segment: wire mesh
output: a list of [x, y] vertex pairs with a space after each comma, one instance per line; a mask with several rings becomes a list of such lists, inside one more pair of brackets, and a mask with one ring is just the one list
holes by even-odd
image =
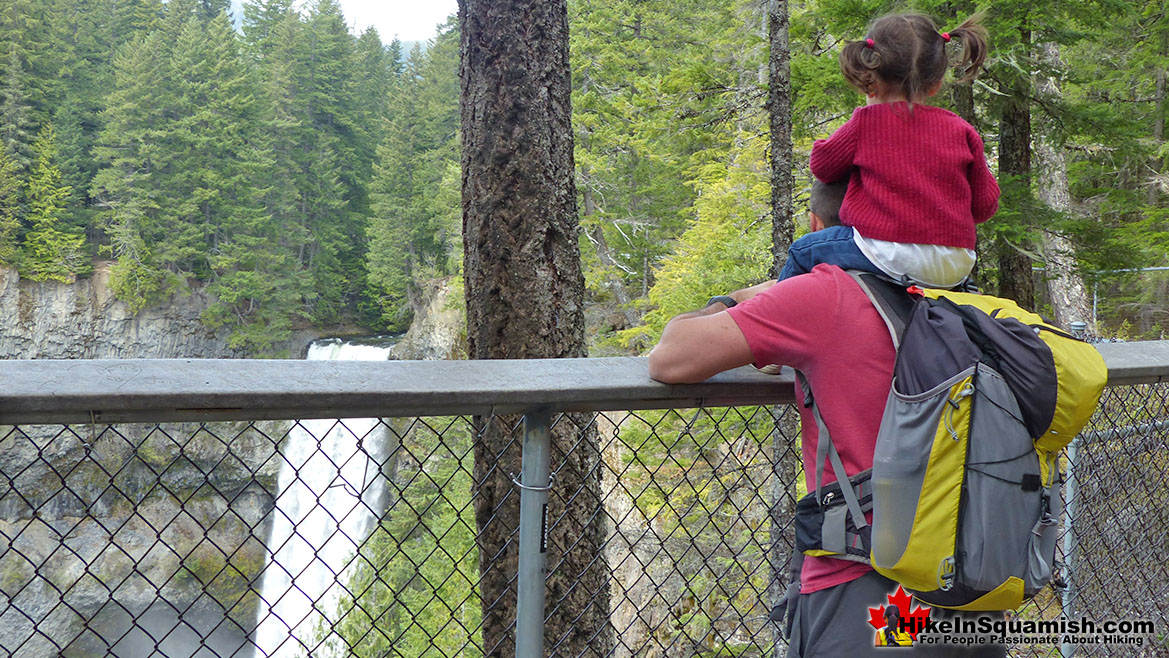
[[[138, 425], [26, 426], [3, 428], [0, 449], [0, 655], [153, 657], [425, 657], [506, 655], [514, 612], [515, 485], [522, 429], [516, 417], [456, 417], [367, 420]], [[549, 655], [678, 656], [778, 656], [786, 649], [768, 612], [784, 586], [794, 504], [803, 487], [798, 458], [798, 418], [791, 407], [736, 407], [556, 415], [550, 502], [545, 647]], [[1163, 634], [1169, 627], [1169, 487], [1169, 384], [1109, 388], [1067, 471], [1078, 480], [1072, 538], [1057, 554], [1069, 589], [1047, 588], [1016, 615], [1050, 620], [1064, 614], [1154, 620]], [[1169, 655], [1164, 634], [1122, 655]], [[1015, 646], [1012, 656], [1052, 656], [1052, 647]], [[1078, 647], [1076, 656], [1120, 655], [1108, 647]]]

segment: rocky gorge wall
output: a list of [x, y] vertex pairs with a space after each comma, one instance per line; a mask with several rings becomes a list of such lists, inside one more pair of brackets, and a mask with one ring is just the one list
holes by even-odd
[[[207, 623], [224, 625], [226, 646], [239, 645], [255, 612], [255, 595], [249, 593], [250, 580], [264, 567], [265, 553], [263, 542], [276, 486], [275, 444], [247, 424], [206, 424], [83, 426], [28, 426], [4, 428], [0, 445], [0, 591], [8, 606], [0, 608], [0, 647], [13, 656], [135, 655], [150, 635], [164, 638], [180, 618], [192, 625]], [[199, 289], [136, 313], [113, 296], [107, 263], [98, 263], [93, 277], [69, 283], [22, 281], [13, 269], [0, 269], [0, 359], [232, 358], [246, 356], [227, 347], [228, 329], [210, 330], [199, 320], [210, 299]], [[300, 335], [281, 347], [298, 356], [312, 336]], [[163, 597], [184, 611], [155, 609]]]
[[[248, 637], [254, 627], [263, 570], [281, 459], [276, 453], [288, 422], [232, 423], [0, 428], [0, 656], [139, 656], [149, 654], [159, 639], [171, 658], [199, 655], [201, 643], [222, 655], [249, 656]], [[210, 300], [199, 290], [136, 314], [112, 295], [108, 267], [99, 264], [92, 278], [68, 284], [21, 281], [13, 270], [0, 269], [0, 358], [231, 358], [247, 356], [227, 347], [227, 330], [211, 331], [198, 319]], [[437, 282], [427, 292], [410, 331], [394, 349], [392, 359], [451, 358], [461, 337], [462, 317], [449, 282]], [[279, 347], [294, 358], [302, 356], [317, 333], [305, 330]]]
[[[154, 305], [134, 314], [126, 303], [116, 299], [109, 283], [109, 262], [98, 262], [92, 277], [70, 283], [22, 281], [14, 269], [0, 268], [0, 358], [43, 359], [192, 358], [240, 358], [248, 355], [227, 347], [228, 329], [211, 330], [202, 324], [200, 316], [209, 303], [209, 297], [198, 288], [185, 295], [176, 295], [162, 304]], [[317, 336], [316, 332], [304, 331], [276, 346], [296, 358], [302, 356], [306, 345]]]

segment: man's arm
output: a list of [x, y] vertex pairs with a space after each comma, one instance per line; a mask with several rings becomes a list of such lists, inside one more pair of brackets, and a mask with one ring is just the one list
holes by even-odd
[[[649, 373], [652, 378], [667, 383], [694, 383], [703, 381], [720, 372], [753, 362], [753, 358], [745, 337], [737, 325], [725, 311], [724, 304], [716, 303], [703, 309], [682, 314], [670, 320], [663, 331], [661, 339], [649, 354]], [[738, 301], [742, 301], [773, 285], [774, 281], [734, 292], [729, 295]]]

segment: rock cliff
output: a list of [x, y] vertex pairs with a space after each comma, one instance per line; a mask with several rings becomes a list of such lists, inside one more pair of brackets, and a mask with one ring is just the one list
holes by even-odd
[[[254, 579], [265, 563], [263, 544], [276, 490], [277, 461], [272, 458], [283, 429], [275, 424], [214, 423], [205, 425], [27, 426], [0, 429], [0, 654], [19, 656], [147, 655], [138, 650], [171, 632], [182, 621], [194, 627], [218, 628], [213, 644], [231, 655], [244, 641], [255, 613]], [[230, 358], [246, 356], [227, 347], [228, 330], [210, 331], [199, 319], [209, 300], [200, 290], [134, 314], [110, 289], [108, 264], [99, 263], [92, 277], [72, 284], [22, 281], [12, 269], [0, 268], [0, 358], [106, 359], [121, 358]], [[302, 333], [279, 347], [299, 357], [312, 335]]]
[[[202, 644], [221, 655], [249, 656], [263, 571], [281, 460], [276, 448], [288, 430], [288, 422], [98, 426], [29, 426], [0, 428], [0, 654], [23, 657], [112, 655], [130, 657], [150, 654], [159, 640], [168, 657], [198, 656]], [[209, 299], [199, 290], [136, 314], [111, 294], [108, 267], [99, 264], [92, 278], [72, 284], [21, 282], [14, 271], [0, 268], [0, 358], [222, 358], [247, 356], [227, 348], [227, 331], [209, 331], [198, 319]], [[393, 351], [396, 359], [450, 358], [460, 352], [462, 320], [460, 291], [448, 280], [431, 283], [410, 330]], [[279, 347], [293, 357], [302, 356], [315, 335], [305, 331]]]
[[409, 328], [392, 350], [391, 358], [398, 360], [437, 360], [465, 358], [466, 348], [464, 301], [461, 288], [450, 277], [427, 282], [420, 296], [422, 301], [415, 311], [414, 319]]
[[[109, 284], [109, 262], [98, 262], [92, 277], [70, 284], [21, 280], [14, 269], [0, 268], [0, 358], [35, 359], [194, 358], [239, 358], [247, 355], [227, 347], [228, 329], [212, 330], [202, 324], [200, 317], [209, 302], [207, 295], [199, 289], [185, 295], [176, 295], [165, 303], [147, 308], [135, 315], [124, 302], [116, 299]], [[296, 358], [302, 356], [305, 346], [316, 336], [315, 332], [301, 332], [276, 347]]]

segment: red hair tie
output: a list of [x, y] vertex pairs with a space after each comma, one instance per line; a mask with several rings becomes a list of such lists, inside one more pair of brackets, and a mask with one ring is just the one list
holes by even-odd
[[868, 48], [873, 49], [875, 45], [875, 41], [871, 38], [867, 38], [865, 41], [865, 46]]
[[951, 35], [947, 32], [943, 32], [942, 31], [941, 36], [945, 42], [950, 42], [951, 38]]

